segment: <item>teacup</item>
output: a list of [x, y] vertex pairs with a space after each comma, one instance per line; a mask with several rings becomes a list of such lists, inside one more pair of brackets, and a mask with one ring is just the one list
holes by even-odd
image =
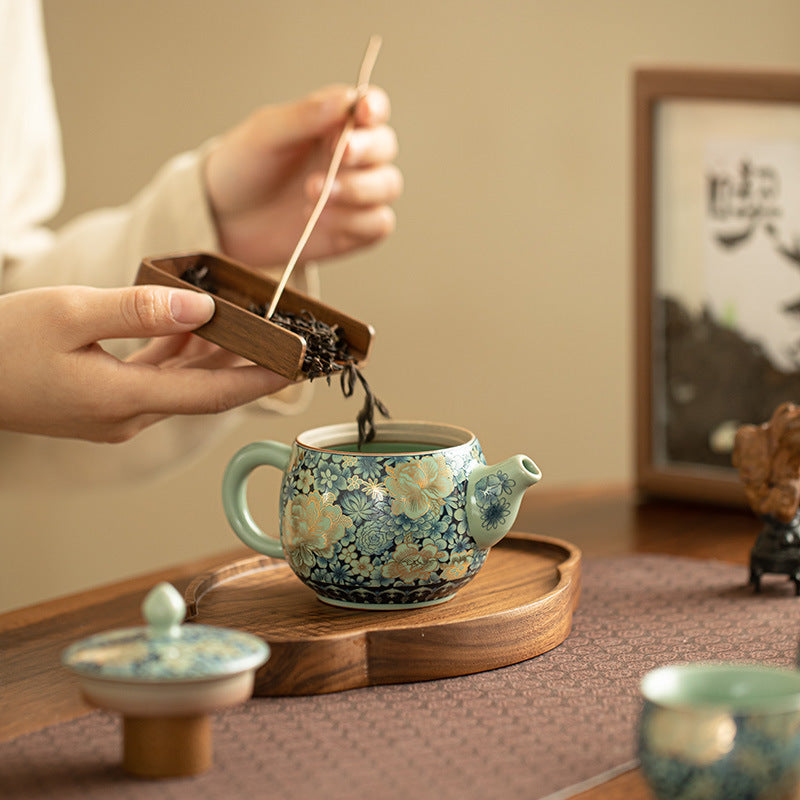
[[[356, 424], [325, 426], [300, 434], [292, 445], [271, 441], [254, 442], [240, 449], [229, 462], [223, 478], [223, 508], [234, 531], [248, 546], [260, 553], [286, 559], [297, 576], [325, 602], [340, 606], [376, 610], [413, 608], [447, 601], [477, 573], [487, 557], [488, 550], [511, 529], [524, 491], [539, 480], [542, 473], [531, 459], [520, 454], [494, 466], [487, 466], [476, 435], [459, 427], [434, 422], [380, 422], [374, 440], [359, 448]], [[249, 476], [260, 465], [270, 465], [284, 472], [280, 490], [280, 539], [268, 536], [255, 524], [248, 507], [246, 490]]]
[[658, 800], [688, 800], [693, 797], [708, 800], [755, 800], [759, 798], [796, 798], [800, 796], [800, 672], [762, 665], [729, 663], [696, 663], [663, 667], [647, 674], [641, 684], [644, 703], [640, 720], [638, 744], [641, 771]]

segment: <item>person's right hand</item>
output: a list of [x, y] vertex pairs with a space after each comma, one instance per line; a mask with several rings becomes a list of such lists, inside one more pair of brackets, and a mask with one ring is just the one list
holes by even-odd
[[[288, 380], [215, 347], [189, 332], [210, 320], [214, 311], [213, 297], [195, 292], [155, 286], [102, 289], [79, 286], [66, 286], [13, 292], [0, 297], [0, 429], [101, 442], [122, 442], [159, 420], [172, 415], [220, 413], [286, 387]], [[100, 347], [102, 339], [159, 337], [123, 362]]]
[[396, 133], [389, 124], [390, 102], [386, 92], [374, 86], [354, 104], [357, 92], [351, 86], [331, 85], [293, 102], [261, 107], [220, 138], [208, 157], [205, 170], [206, 189], [216, 224], [221, 249], [229, 256], [254, 266], [285, 266], [297, 244], [312, 209], [320, 196], [335, 144], [350, 113], [355, 122], [330, 197], [303, 252], [303, 259], [327, 259], [376, 243], [395, 230], [395, 216], [392, 206], [403, 190], [403, 175], [394, 162], [399, 151]]

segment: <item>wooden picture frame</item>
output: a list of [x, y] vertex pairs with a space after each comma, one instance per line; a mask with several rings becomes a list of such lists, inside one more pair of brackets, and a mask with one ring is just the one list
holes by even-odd
[[744, 493], [730, 459], [734, 432], [740, 424], [766, 422], [780, 401], [800, 401], [800, 72], [651, 68], [634, 72], [634, 152], [635, 370], [635, 470], [637, 487], [641, 494], [744, 506]]

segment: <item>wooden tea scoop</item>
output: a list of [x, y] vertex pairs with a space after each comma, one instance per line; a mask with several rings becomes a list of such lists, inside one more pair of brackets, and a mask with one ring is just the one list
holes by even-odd
[[[308, 376], [303, 369], [307, 345], [304, 337], [279, 325], [250, 309], [255, 306], [265, 308], [277, 291], [277, 281], [257, 270], [218, 254], [197, 252], [142, 259], [136, 279], [136, 284], [155, 284], [204, 292], [205, 290], [182, 279], [187, 270], [206, 271], [217, 290], [212, 293], [215, 301], [215, 313], [210, 321], [193, 332], [199, 336], [293, 381], [304, 381]], [[308, 312], [327, 325], [341, 329], [355, 363], [360, 365], [367, 360], [374, 334], [372, 326], [356, 319], [318, 300], [291, 288], [285, 288], [278, 308], [282, 313], [300, 314]]]
[[371, 75], [382, 41], [381, 37], [373, 35], [370, 39], [360, 69], [356, 88], [357, 96], [344, 127], [337, 141], [329, 168], [324, 180], [321, 193], [295, 249], [284, 271], [266, 314], [268, 319], [273, 316], [286, 285], [329, 197], [337, 171], [340, 165], [354, 125], [354, 113], [356, 104], [366, 93]]
[[204, 625], [181, 625], [186, 613], [186, 605], [177, 590], [167, 582], [152, 588], [141, 607], [148, 626], [118, 630], [92, 636], [67, 647], [62, 656], [63, 664], [78, 675], [83, 695], [90, 704], [123, 714], [123, 744], [122, 766], [129, 773], [144, 778], [168, 778], [193, 775], [207, 770], [213, 764], [210, 713], [214, 710], [244, 702], [252, 696], [255, 671], [269, 658], [269, 647], [261, 638], [241, 631]]

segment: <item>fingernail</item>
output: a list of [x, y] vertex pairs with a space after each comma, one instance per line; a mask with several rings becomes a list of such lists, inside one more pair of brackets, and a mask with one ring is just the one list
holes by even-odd
[[214, 313], [215, 307], [214, 299], [208, 294], [186, 290], [177, 290], [170, 293], [169, 303], [171, 315], [175, 321], [184, 324], [200, 325], [210, 320]]

